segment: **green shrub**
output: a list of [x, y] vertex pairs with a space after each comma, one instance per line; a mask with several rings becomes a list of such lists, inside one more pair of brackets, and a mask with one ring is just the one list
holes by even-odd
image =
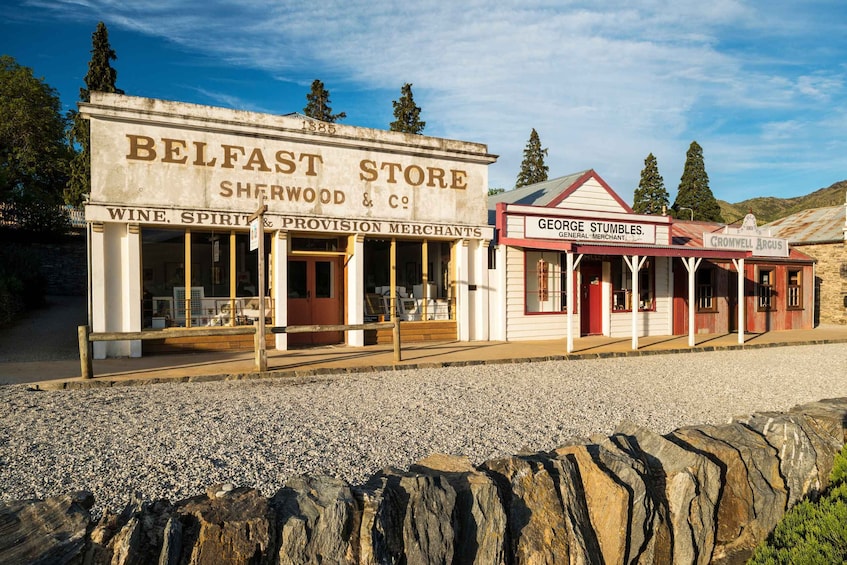
[[802, 501], [789, 510], [768, 538], [757, 547], [748, 564], [760, 565], [771, 565], [838, 564], [847, 562], [847, 445], [835, 459], [830, 479], [830, 486], [817, 501], [806, 500]]

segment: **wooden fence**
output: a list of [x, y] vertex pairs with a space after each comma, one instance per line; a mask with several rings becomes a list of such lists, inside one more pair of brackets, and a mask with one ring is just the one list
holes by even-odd
[[[263, 343], [258, 338], [257, 325], [251, 326], [184, 328], [175, 328], [130, 332], [91, 332], [89, 326], [78, 326], [81, 377], [87, 379], [93, 378], [93, 343], [100, 341], [118, 341], [155, 340], [171, 338], [214, 336], [254, 335], [258, 360]], [[394, 362], [402, 361], [399, 317], [395, 317], [394, 321], [358, 324], [336, 325], [278, 326], [270, 327], [271, 333], [308, 333], [338, 331], [393, 329], [393, 344]]]

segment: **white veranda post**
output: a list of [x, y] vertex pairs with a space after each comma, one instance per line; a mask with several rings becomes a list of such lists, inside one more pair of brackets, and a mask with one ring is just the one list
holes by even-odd
[[745, 314], [746, 310], [744, 286], [745, 281], [744, 268], [744, 258], [739, 259], [731, 259], [738, 273], [738, 281], [737, 285], [738, 289], [737, 298], [737, 305], [738, 341], [739, 345], [744, 343]]
[[577, 305], [574, 275], [574, 271], [578, 266], [583, 256], [581, 254], [574, 258], [574, 253], [570, 252], [566, 252], [566, 284], [567, 294], [566, 298], [567, 302], [567, 353], [572, 353], [574, 349], [573, 322], [575, 309]]
[[681, 259], [688, 273], [688, 332], [689, 336], [688, 343], [689, 347], [693, 347], [695, 343], [695, 274], [702, 261], [702, 258], [687, 257]]
[[638, 325], [640, 305], [639, 300], [640, 293], [639, 288], [639, 280], [638, 273], [646, 261], [647, 257], [639, 257], [637, 254], [630, 257], [623, 256], [631, 272], [632, 278], [632, 305], [631, 309], [632, 313], [632, 350], [638, 350]]

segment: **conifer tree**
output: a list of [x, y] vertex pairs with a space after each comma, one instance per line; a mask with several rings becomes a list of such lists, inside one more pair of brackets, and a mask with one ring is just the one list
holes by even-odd
[[305, 115], [311, 118], [326, 122], [333, 123], [338, 120], [346, 118], [346, 113], [332, 114], [332, 110], [330, 106], [330, 93], [325, 89], [322, 81], [315, 79], [311, 86], [311, 90], [307, 95], [307, 104], [304, 110]]
[[516, 188], [540, 182], [547, 181], [549, 168], [544, 161], [548, 151], [547, 147], [542, 149], [539, 137], [535, 129], [533, 128], [528, 142], [523, 153], [524, 156], [521, 164], [521, 168], [516, 181]]
[[693, 140], [687, 153], [686, 160], [677, 195], [672, 208], [676, 213], [678, 217], [686, 217], [680, 208], [690, 208], [693, 212], [693, 218], [697, 220], [706, 221], [723, 222], [719, 205], [709, 187], [709, 180], [705, 169], [702, 148], [697, 142]]
[[641, 176], [638, 188], [634, 191], [634, 196], [633, 211], [637, 213], [659, 215], [669, 206], [669, 195], [664, 185], [663, 179], [658, 170], [657, 160], [651, 152], [645, 160], [645, 164], [644, 168], [641, 172]]
[[412, 83], [405, 83], [401, 89], [401, 97], [399, 101], [393, 101], [395, 121], [390, 124], [390, 131], [401, 132], [415, 134], [420, 134], [426, 126], [426, 122], [419, 119], [420, 117], [421, 108], [416, 105], [414, 101], [411, 87]]
[[[117, 73], [110, 62], [118, 58], [110, 45], [106, 25], [101, 20], [92, 36], [92, 56], [88, 66], [88, 71], [84, 79], [85, 87], [80, 89], [80, 102], [90, 102], [90, 92], [105, 92], [121, 94], [125, 92], [115, 86]], [[73, 124], [69, 133], [70, 145], [79, 145], [79, 151], [71, 161], [70, 178], [64, 194], [65, 202], [77, 206], [81, 204], [90, 190], [90, 123], [77, 112], [73, 110], [67, 115]]]

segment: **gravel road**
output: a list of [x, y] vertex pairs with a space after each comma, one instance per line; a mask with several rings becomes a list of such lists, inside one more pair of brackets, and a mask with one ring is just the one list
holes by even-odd
[[755, 411], [784, 410], [804, 402], [847, 395], [847, 343], [610, 359], [546, 362], [371, 373], [293, 380], [284, 378], [255, 381], [168, 384], [71, 391], [30, 391], [23, 385], [0, 386], [0, 484], [2, 500], [40, 498], [79, 489], [92, 490], [96, 499], [95, 516], [105, 509], [120, 510], [136, 490], [147, 499], [164, 497], [174, 501], [204, 492], [207, 485], [223, 482], [254, 486], [269, 497], [295, 474], [329, 474], [359, 485], [384, 466], [405, 467], [433, 452], [467, 455], [475, 463], [524, 450], [549, 450], [573, 437], [612, 433], [617, 424], [626, 419], [661, 433], [689, 424], [726, 422], [730, 417]]

